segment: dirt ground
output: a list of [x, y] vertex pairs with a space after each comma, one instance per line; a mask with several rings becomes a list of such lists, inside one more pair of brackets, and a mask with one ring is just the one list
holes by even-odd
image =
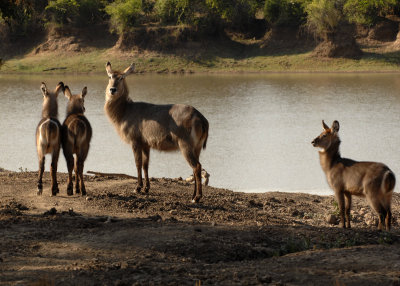
[[344, 230], [335, 225], [335, 216], [330, 217], [332, 224], [327, 222], [328, 216], [337, 214], [337, 207], [332, 196], [320, 196], [298, 193], [279, 193], [247, 194], [205, 186], [203, 200], [198, 204], [192, 204], [190, 200], [193, 186], [180, 179], [152, 179], [152, 188], [148, 195], [132, 193], [135, 180], [115, 177], [86, 176], [88, 197], [75, 196], [66, 196], [66, 174], [59, 174], [60, 192], [56, 197], [50, 197], [50, 175], [45, 173], [43, 196], [36, 196], [36, 172], [10, 172], [2, 170], [0, 174], [0, 285], [255, 285], [400, 285], [400, 230], [398, 220], [400, 212], [400, 195], [395, 193], [392, 204], [394, 221], [391, 233], [375, 231], [376, 219], [364, 199], [354, 199], [352, 215], [353, 229]]

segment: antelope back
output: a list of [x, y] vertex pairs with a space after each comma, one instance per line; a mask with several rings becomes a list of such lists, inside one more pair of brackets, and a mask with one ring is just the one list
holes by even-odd
[[36, 129], [36, 142], [38, 154], [41, 158], [44, 154], [53, 152], [59, 150], [61, 141], [61, 125], [57, 119], [58, 111], [57, 97], [59, 92], [64, 86], [62, 82], [58, 84], [53, 92], [48, 90], [46, 84], [42, 81], [41, 89], [43, 97], [43, 101], [42, 118], [39, 123]]
[[87, 93], [87, 87], [83, 87], [81, 94], [72, 94], [68, 86], [65, 86], [64, 90], [64, 94], [68, 100], [67, 107], [67, 116], [63, 124], [64, 128], [63, 143], [63, 148], [73, 153], [78, 153], [80, 148], [81, 149], [84, 145], [87, 149], [92, 135], [92, 129], [88, 120], [83, 114], [85, 111], [84, 100]]

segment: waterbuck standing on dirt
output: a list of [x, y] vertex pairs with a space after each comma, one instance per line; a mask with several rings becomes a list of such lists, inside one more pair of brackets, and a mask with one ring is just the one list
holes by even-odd
[[37, 194], [41, 196], [43, 188], [42, 180], [45, 164], [45, 154], [51, 154], [52, 158], [50, 171], [52, 180], [51, 185], [52, 195], [54, 196], [59, 192], [57, 180], [57, 167], [61, 143], [61, 125], [57, 118], [58, 116], [58, 111], [57, 96], [60, 91], [65, 85], [61, 82], [58, 84], [54, 92], [47, 91], [46, 83], [42, 82], [41, 89], [43, 96], [42, 118], [39, 123], [36, 129], [36, 144], [39, 163], [38, 180], [37, 187], [38, 189]]
[[[73, 194], [72, 171], [75, 165], [75, 190], [76, 194], [81, 192], [82, 196], [86, 195], [86, 191], [83, 178], [83, 174], [84, 162], [88, 154], [92, 132], [91, 126], [88, 120], [84, 115], [85, 110], [84, 101], [87, 91], [85, 86], [80, 94], [72, 95], [72, 94], [68, 86], [65, 86], [64, 91], [64, 95], [68, 98], [66, 118], [63, 124], [63, 134], [62, 141], [63, 151], [67, 164], [68, 171], [67, 194], [72, 195]], [[75, 164], [73, 154], [75, 154]]]
[[195, 180], [194, 191], [192, 198], [192, 202], [199, 202], [202, 196], [201, 172], [202, 168], [199, 159], [201, 149], [206, 147], [209, 125], [207, 119], [198, 111], [194, 107], [180, 104], [162, 105], [158, 105], [141, 102], [135, 102], [130, 99], [127, 85], [125, 81], [125, 77], [134, 71], [134, 64], [130, 65], [123, 73], [119, 72], [113, 71], [109, 62], [105, 65], [109, 81], [106, 91], [105, 105], [104, 109], [108, 117], [123, 140], [132, 146], [138, 175], [138, 179], [136, 188], [136, 192], [140, 192], [143, 186], [142, 177], [142, 167], [144, 172], [145, 180], [144, 191], [148, 192], [150, 188], [150, 182], [148, 176], [149, 157], [151, 148], [163, 151], [171, 151], [180, 149], [183, 155], [193, 170]]
[[395, 186], [395, 175], [387, 166], [381, 163], [373, 162], [358, 162], [350, 159], [342, 158], [339, 151], [339, 147], [341, 142], [338, 135], [339, 127], [339, 121], [334, 121], [330, 129], [322, 120], [324, 131], [312, 141], [312, 145], [321, 149], [319, 152], [321, 166], [326, 175], [328, 183], [334, 191], [338, 202], [342, 227], [350, 228], [350, 222], [351, 196], [353, 195], [366, 197], [371, 207], [375, 210], [379, 218], [378, 230], [383, 230], [383, 221], [388, 232], [391, 226], [391, 201], [393, 190]]

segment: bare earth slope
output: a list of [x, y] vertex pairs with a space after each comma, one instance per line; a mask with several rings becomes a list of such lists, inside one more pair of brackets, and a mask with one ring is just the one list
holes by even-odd
[[298, 193], [281, 193], [247, 194], [209, 187], [205, 187], [205, 196], [200, 204], [189, 203], [193, 187], [182, 180], [162, 179], [153, 179], [149, 195], [133, 195], [134, 180], [111, 177], [87, 177], [88, 198], [66, 196], [66, 174], [60, 174], [60, 194], [56, 197], [49, 197], [49, 173], [45, 174], [43, 197], [36, 196], [36, 174], [29, 172], [18, 173], [3, 171], [0, 175], [0, 285], [264, 285], [400, 285], [400, 231], [398, 223], [400, 195], [396, 193], [393, 199], [393, 213], [395, 220], [392, 232], [376, 232], [374, 224], [375, 220], [365, 200], [355, 198], [353, 209], [353, 230], [343, 230], [326, 222], [326, 217], [338, 211], [332, 196], [324, 197]]

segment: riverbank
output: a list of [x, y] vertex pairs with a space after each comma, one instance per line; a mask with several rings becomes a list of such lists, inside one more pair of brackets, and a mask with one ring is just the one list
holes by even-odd
[[367, 54], [360, 59], [330, 58], [317, 58], [312, 56], [311, 52], [295, 54], [257, 55], [245, 57], [223, 56], [193, 58], [162, 54], [153, 52], [135, 53], [117, 53], [106, 50], [96, 50], [98, 51], [75, 53], [48, 53], [37, 55], [26, 55], [21, 58], [15, 58], [5, 61], [0, 73], [41, 74], [74, 74], [78, 73], [95, 74], [103, 73], [105, 62], [110, 61], [115, 66], [125, 66], [132, 62], [136, 62], [136, 72], [141, 73], [176, 74], [207, 73], [259, 73], [284, 72], [399, 72], [400, 52], [384, 54]]
[[297, 39], [297, 31], [285, 30], [280, 34], [271, 36], [266, 35], [258, 39], [245, 39], [242, 34], [227, 33], [223, 36], [215, 38], [200, 38], [196, 40], [181, 40], [176, 34], [182, 33], [179, 27], [169, 30], [167, 39], [156, 37], [150, 34], [144, 34], [146, 45], [138, 43], [131, 39], [120, 40], [106, 31], [98, 29], [91, 33], [83, 30], [71, 32], [65, 31], [49, 32], [47, 36], [37, 40], [33, 43], [29, 41], [23, 42], [17, 47], [12, 46], [0, 56], [2, 63], [0, 73], [25, 73], [29, 74], [66, 73], [103, 73], [105, 64], [108, 60], [115, 66], [123, 67], [132, 62], [136, 62], [136, 72], [141, 73], [160, 73], [179, 74], [202, 73], [239, 73], [302, 72], [398, 72], [400, 63], [400, 46], [396, 39], [392, 41], [380, 41], [371, 39], [364, 35], [356, 35], [357, 43], [363, 53], [358, 59], [341, 57], [333, 58], [315, 56], [314, 51], [319, 42], [309, 39]]
[[208, 186], [204, 188], [204, 197], [200, 204], [189, 203], [193, 186], [180, 179], [156, 178], [151, 179], [152, 187], [148, 195], [132, 194], [135, 180], [113, 176], [85, 176], [88, 195], [85, 199], [75, 195], [71, 197], [66, 196], [66, 174], [59, 174], [60, 194], [55, 197], [49, 197], [50, 174], [45, 173], [43, 196], [35, 196], [36, 173], [1, 171], [0, 176], [0, 225], [3, 234], [0, 244], [0, 263], [1, 267], [0, 284], [9, 285], [25, 284], [40, 285], [95, 285], [99, 284], [114, 285], [158, 284], [171, 285], [244, 285], [286, 285], [328, 285], [397, 285], [400, 281], [400, 233], [398, 220], [400, 212], [400, 195], [396, 192], [393, 197], [393, 230], [389, 233], [376, 231], [376, 217], [363, 199], [354, 198], [352, 211], [353, 229], [344, 231], [336, 225], [337, 205], [332, 196], [321, 196], [298, 193], [284, 193], [280, 192], [256, 194], [240, 193]]

